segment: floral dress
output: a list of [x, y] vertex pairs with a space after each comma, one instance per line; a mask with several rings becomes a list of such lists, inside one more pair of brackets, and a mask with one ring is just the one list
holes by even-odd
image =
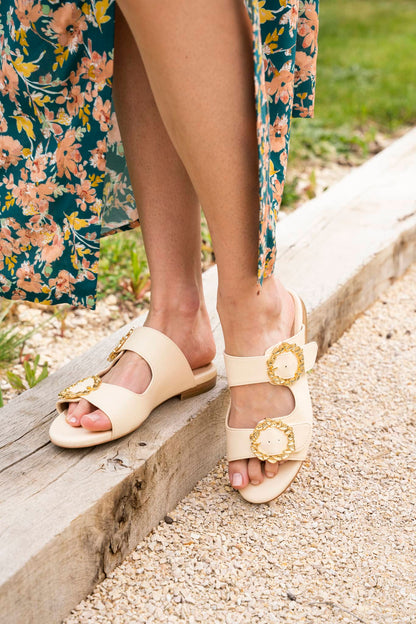
[[[0, 295], [8, 299], [34, 301], [47, 304], [65, 303], [95, 309], [97, 276], [101, 237], [140, 225], [130, 182], [112, 99], [114, 36], [114, 0], [0, 0]], [[273, 270], [276, 257], [276, 223], [284, 185], [289, 142], [291, 117], [313, 117], [314, 109], [318, 26], [318, 0], [244, 0], [253, 26], [254, 81], [259, 163], [259, 226], [258, 287]]]

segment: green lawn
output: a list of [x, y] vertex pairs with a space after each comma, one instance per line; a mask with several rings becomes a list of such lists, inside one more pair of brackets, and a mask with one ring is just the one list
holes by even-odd
[[317, 76], [316, 117], [329, 126], [335, 127], [346, 122], [364, 129], [368, 122], [375, 123], [383, 130], [393, 130], [404, 123], [416, 123], [416, 0], [321, 0]]
[[[316, 142], [330, 140], [340, 151], [350, 138], [356, 142], [372, 135], [376, 129], [386, 133], [395, 132], [400, 126], [416, 123], [416, 0], [320, 0], [320, 26], [318, 40], [318, 52], [315, 115], [314, 119], [296, 119], [292, 121], [291, 143], [292, 159], [305, 154], [305, 147], [313, 149]], [[323, 151], [317, 145], [318, 155]]]

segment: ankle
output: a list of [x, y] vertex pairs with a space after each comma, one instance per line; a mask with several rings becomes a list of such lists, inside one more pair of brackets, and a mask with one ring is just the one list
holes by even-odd
[[280, 317], [285, 310], [290, 295], [278, 278], [271, 276], [264, 280], [262, 288], [259, 293], [257, 289], [257, 285], [249, 284], [243, 284], [239, 287], [225, 290], [218, 289], [217, 302], [217, 310], [221, 320], [225, 321], [238, 318], [250, 318], [255, 322], [270, 319], [276, 319]]
[[225, 343], [226, 352], [231, 355], [257, 355], [264, 352], [264, 349], [292, 335], [295, 309], [293, 299], [290, 294], [278, 280], [268, 278], [261, 293], [257, 295], [249, 292], [238, 297], [230, 296], [223, 297], [219, 296], [217, 304], [217, 309], [220, 317]]
[[163, 291], [152, 292], [149, 315], [153, 320], [164, 321], [169, 321], [173, 318], [179, 318], [183, 320], [190, 320], [194, 319], [200, 314], [205, 312], [206, 308], [202, 290], [195, 286], [190, 286], [176, 285], [172, 284], [170, 288]]

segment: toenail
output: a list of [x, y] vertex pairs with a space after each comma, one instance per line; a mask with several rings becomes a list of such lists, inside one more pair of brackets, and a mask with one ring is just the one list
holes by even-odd
[[243, 482], [243, 479], [241, 474], [239, 473], [235, 473], [232, 477], [232, 485], [235, 486], [241, 486]]
[[77, 422], [77, 421], [76, 417], [73, 416], [68, 419], [69, 421], [69, 422], [73, 423]]
[[260, 482], [257, 480], [251, 480], [251, 484], [254, 485], [259, 485]]
[[265, 473], [268, 478], [272, 478], [276, 475], [273, 472], [267, 471]]
[[97, 422], [100, 418], [100, 416], [96, 414], [88, 414], [88, 418], [93, 422]]

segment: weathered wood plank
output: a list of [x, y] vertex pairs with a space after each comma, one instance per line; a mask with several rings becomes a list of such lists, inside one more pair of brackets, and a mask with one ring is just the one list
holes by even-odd
[[[126, 328], [109, 337], [1, 410], [0, 471], [0, 589], [0, 610], [4, 624], [58, 622], [107, 574], [131, 551], [138, 542], [192, 487], [224, 452], [223, 419], [228, 400], [222, 357], [223, 342], [215, 310], [216, 269], [204, 274], [204, 286], [218, 348], [216, 361], [220, 375], [216, 388], [201, 396], [181, 402], [174, 398], [158, 408], [139, 430], [125, 438], [91, 449], [60, 449], [49, 442], [47, 431], [54, 412], [56, 393], [60, 388], [102, 367], [108, 353]], [[321, 354], [384, 289], [416, 259], [416, 128], [320, 196], [278, 223], [278, 272], [285, 284], [297, 290], [305, 300], [309, 313], [310, 338], [318, 341]]]

